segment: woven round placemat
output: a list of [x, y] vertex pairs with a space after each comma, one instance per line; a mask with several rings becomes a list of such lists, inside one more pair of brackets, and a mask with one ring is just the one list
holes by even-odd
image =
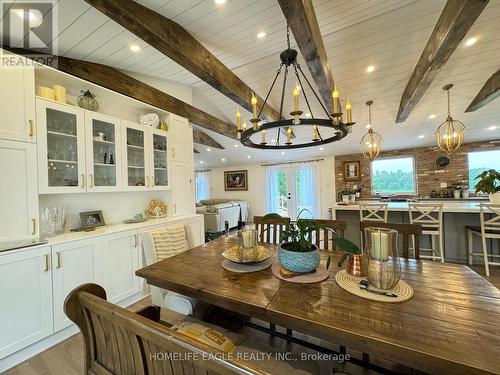
[[283, 277], [280, 273], [281, 263], [277, 262], [272, 265], [272, 273], [278, 278], [282, 280], [294, 283], [306, 284], [313, 283], [321, 282], [329, 278], [330, 273], [325, 267], [324, 265], [319, 265], [315, 272], [311, 273], [304, 274], [292, 277], [287, 278]]
[[[400, 280], [396, 286], [396, 287], [386, 292], [395, 293], [399, 297], [389, 297], [368, 292], [359, 288], [359, 282], [366, 278], [350, 275], [346, 270], [338, 271], [335, 276], [336, 283], [343, 289], [348, 292], [355, 295], [369, 300], [381, 302], [403, 302], [413, 298], [414, 291], [412, 287], [404, 281]], [[376, 288], [370, 285], [371, 290]]]

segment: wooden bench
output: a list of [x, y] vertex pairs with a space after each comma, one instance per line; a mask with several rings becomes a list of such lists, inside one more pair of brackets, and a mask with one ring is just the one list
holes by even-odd
[[95, 284], [84, 284], [71, 292], [66, 299], [64, 308], [67, 316], [80, 328], [84, 342], [85, 373], [94, 375], [131, 374], [143, 375], [152, 374], [172, 375], [178, 374], [205, 375], [248, 374], [271, 375], [269, 372], [251, 363], [230, 358], [222, 352], [179, 333], [160, 323], [160, 308], [151, 306], [143, 309], [136, 313], [131, 312], [106, 301], [106, 294], [103, 288]]

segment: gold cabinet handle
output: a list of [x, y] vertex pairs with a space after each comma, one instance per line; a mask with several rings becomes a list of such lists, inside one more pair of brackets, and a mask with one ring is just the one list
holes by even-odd
[[34, 124], [33, 120], [29, 120], [28, 122], [29, 128], [28, 133], [29, 131], [29, 136], [32, 137], [34, 136]]
[[81, 187], [84, 188], [85, 188], [85, 175], [83, 172], [81, 175], [82, 184]]
[[151, 187], [155, 187], [154, 176], [151, 176], [151, 183], [150, 181]]
[[145, 179], [146, 187], [150, 188], [148, 187], [150, 187], [149, 184], [149, 176], [145, 176]]
[[61, 261], [60, 252], [57, 252], [56, 255], [57, 262], [56, 267], [57, 269], [61, 268]]
[[136, 234], [133, 236], [134, 240], [133, 247], [137, 247], [138, 245], [138, 241], [137, 234]]
[[48, 272], [50, 269], [49, 260], [49, 256], [48, 254], [44, 254], [45, 265], [44, 272]]
[[176, 204], [175, 203], [173, 204], [174, 208], [174, 213], [176, 213]]
[[36, 234], [36, 219], [33, 218], [32, 221], [32, 233], [33, 235]]
[[176, 148], [172, 147], [172, 158], [175, 159], [175, 149]]
[[94, 186], [94, 182], [93, 175], [91, 174], [89, 174], [90, 186], [92, 189]]

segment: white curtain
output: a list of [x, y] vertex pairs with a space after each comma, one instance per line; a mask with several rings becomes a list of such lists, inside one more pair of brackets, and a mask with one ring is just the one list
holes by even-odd
[[266, 169], [266, 201], [267, 213], [277, 213], [279, 208], [279, 195], [278, 172], [278, 168], [275, 166], [267, 166]]
[[195, 177], [196, 202], [199, 202], [201, 200], [208, 199], [209, 187], [209, 183], [208, 172], [204, 171], [205, 172], [196, 172]]
[[313, 163], [305, 163], [299, 165], [297, 169], [297, 184], [296, 188], [297, 206], [297, 215], [301, 210], [306, 209], [310, 212], [305, 211], [302, 213], [301, 218], [320, 218], [320, 202], [319, 179], [317, 165]]

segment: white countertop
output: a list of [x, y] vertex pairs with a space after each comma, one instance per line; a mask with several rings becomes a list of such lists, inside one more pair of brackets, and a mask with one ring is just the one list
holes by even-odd
[[[448, 213], [479, 213], [480, 209], [480, 202], [476, 201], [472, 202], [462, 201], [427, 201], [423, 200], [423, 201], [414, 202], [412, 203], [425, 204], [443, 204], [443, 212]], [[388, 202], [388, 210], [391, 211], [400, 211], [398, 212], [408, 211], [409, 202]], [[331, 208], [335, 210], [356, 211], [359, 210], [359, 205], [357, 204], [342, 205], [337, 203]], [[382, 203], [384, 202], [370, 201], [361, 201], [361, 203], [373, 204]]]
[[143, 222], [137, 223], [126, 224], [122, 222], [120, 223], [112, 224], [97, 228], [92, 231], [68, 232], [52, 237], [47, 238], [48, 243], [44, 245], [52, 245], [76, 240], [80, 240], [108, 234], [116, 233], [131, 230], [135, 230], [163, 224], [169, 224], [195, 217], [204, 216], [199, 214], [193, 214], [180, 217], [171, 217], [152, 219]]

